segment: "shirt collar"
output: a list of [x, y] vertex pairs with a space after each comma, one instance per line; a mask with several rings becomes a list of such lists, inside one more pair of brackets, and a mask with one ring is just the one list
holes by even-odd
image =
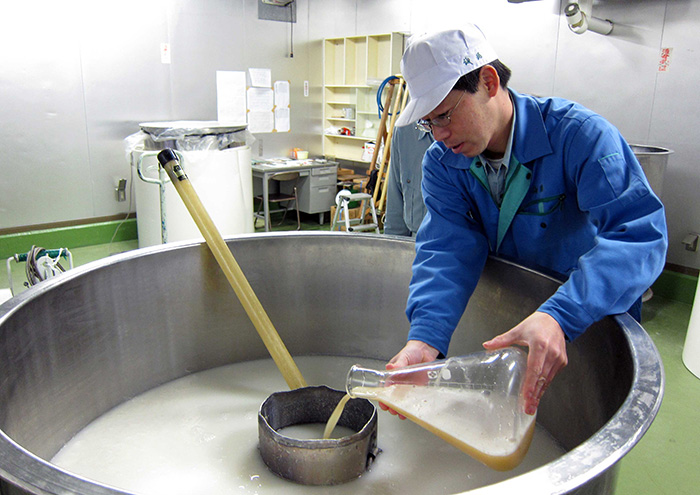
[[432, 142], [432, 134], [428, 132], [426, 132], [416, 127], [416, 129], [419, 131], [418, 136], [418, 140], [423, 139], [427, 137], [431, 139]]

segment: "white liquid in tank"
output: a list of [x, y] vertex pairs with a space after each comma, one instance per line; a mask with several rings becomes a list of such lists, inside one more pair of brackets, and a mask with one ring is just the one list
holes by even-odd
[[[100, 482], [143, 495], [205, 493], [209, 495], [246, 494], [387, 494], [452, 494], [494, 483], [527, 472], [562, 455], [563, 451], [544, 429], [537, 427], [529, 452], [518, 467], [506, 473], [492, 470], [410, 421], [402, 421], [382, 411], [378, 412], [378, 446], [382, 451], [366, 473], [356, 480], [341, 485], [316, 487], [297, 484], [278, 477], [266, 467], [259, 454], [257, 415], [260, 405], [272, 393], [289, 389], [273, 362], [269, 359], [236, 364], [190, 375], [147, 392], [119, 406], [100, 417], [79, 433], [52, 459], [53, 463], [71, 472]], [[309, 385], [325, 385], [343, 391], [347, 371], [358, 359], [337, 357], [296, 357], [295, 361]], [[363, 360], [363, 364], [379, 369], [386, 363], [379, 361]]]
[[[301, 424], [288, 426], [277, 430], [278, 433], [284, 436], [291, 438], [304, 440], [309, 439], [319, 439], [324, 438], [325, 423], [311, 423], [307, 424]], [[339, 425], [336, 425], [333, 429], [331, 435], [327, 438], [337, 439], [352, 435], [356, 433], [356, 431], [350, 428]]]

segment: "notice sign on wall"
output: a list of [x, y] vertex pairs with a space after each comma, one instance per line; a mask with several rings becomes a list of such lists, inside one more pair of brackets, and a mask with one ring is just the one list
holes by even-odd
[[671, 60], [671, 56], [672, 54], [673, 48], [662, 48], [661, 50], [658, 68], [658, 72], [668, 72]]

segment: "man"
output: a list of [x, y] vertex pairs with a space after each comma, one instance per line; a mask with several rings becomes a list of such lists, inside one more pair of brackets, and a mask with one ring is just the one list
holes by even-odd
[[414, 124], [401, 127], [395, 127], [391, 142], [391, 161], [389, 175], [387, 183], [387, 196], [386, 215], [384, 229], [385, 234], [408, 236], [415, 236], [422, 221], [426, 211], [421, 192], [421, 183], [422, 175], [421, 166], [424, 153], [434, 141], [430, 132], [418, 129]]
[[411, 324], [407, 344], [387, 365], [388, 369], [433, 360], [447, 353], [449, 342], [477, 282], [488, 254], [508, 256], [527, 266], [548, 268], [566, 277], [566, 282], [537, 311], [513, 328], [482, 345], [489, 350], [516, 344], [529, 347], [527, 371], [523, 388], [526, 413], [534, 414], [544, 391], [567, 362], [566, 343], [581, 335], [589, 325], [605, 316], [628, 311], [639, 320], [641, 313], [641, 296], [662, 271], [668, 242], [663, 206], [651, 190], [638, 162], [620, 133], [603, 118], [578, 104], [558, 98], [537, 98], [520, 94], [507, 87], [510, 70], [501, 63], [477, 26], [470, 25], [461, 30], [446, 31], [410, 40], [401, 64], [412, 100], [398, 119], [397, 126], [418, 121], [418, 126], [432, 131], [435, 141], [423, 159], [423, 197], [428, 210], [417, 236], [415, 261], [406, 312]]

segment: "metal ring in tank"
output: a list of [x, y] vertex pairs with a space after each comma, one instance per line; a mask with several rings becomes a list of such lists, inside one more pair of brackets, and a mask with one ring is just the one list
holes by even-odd
[[306, 485], [332, 485], [347, 482], [362, 475], [377, 455], [377, 418], [376, 409], [367, 399], [350, 399], [337, 424], [356, 431], [352, 435], [337, 439], [299, 439], [287, 437], [277, 431], [289, 426], [313, 423], [326, 423], [345, 393], [325, 386], [316, 386], [274, 393], [263, 402], [258, 415], [259, 450], [266, 465], [278, 476]]

